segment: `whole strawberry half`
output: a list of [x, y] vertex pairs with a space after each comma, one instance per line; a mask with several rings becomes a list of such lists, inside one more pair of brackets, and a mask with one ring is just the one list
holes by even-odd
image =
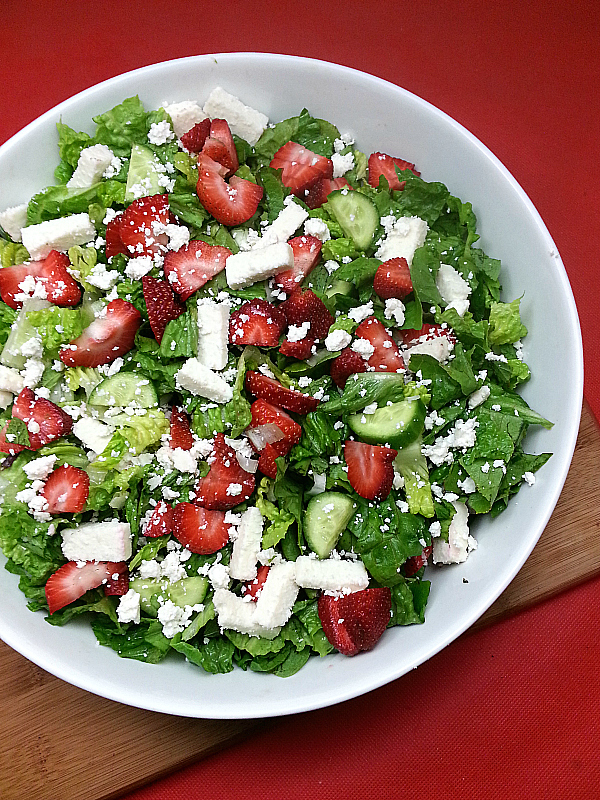
[[391, 590], [387, 587], [375, 587], [337, 597], [322, 595], [318, 601], [318, 613], [326, 637], [335, 648], [344, 655], [353, 656], [359, 652], [372, 649], [381, 637], [390, 621], [391, 609]]
[[257, 298], [246, 302], [236, 311], [231, 314], [229, 325], [229, 343], [237, 345], [253, 345], [267, 347], [274, 347], [278, 345], [280, 337], [286, 325], [286, 317], [281, 309], [263, 299]]
[[202, 152], [198, 159], [198, 180], [196, 190], [201, 204], [217, 221], [224, 225], [231, 226], [240, 225], [249, 220], [256, 212], [263, 195], [263, 189], [255, 183], [233, 175], [227, 184], [222, 175], [223, 169], [227, 170]]
[[125, 210], [121, 216], [118, 228], [119, 235], [127, 254], [132, 257], [148, 255], [152, 256], [166, 253], [168, 239], [165, 229], [170, 220], [169, 201], [167, 194], [159, 194], [141, 198], [133, 201]]
[[52, 472], [46, 481], [40, 493], [44, 496], [48, 504], [46, 511], [52, 514], [67, 513], [79, 513], [83, 511], [89, 494], [89, 476], [85, 471], [70, 465], [62, 465]]
[[310, 322], [309, 334], [312, 339], [322, 339], [326, 337], [334, 319], [321, 299], [310, 289], [296, 291], [278, 307], [284, 314], [289, 325], [301, 325], [306, 322]]
[[331, 160], [312, 151], [290, 140], [280, 148], [274, 155], [270, 163], [270, 168], [282, 170], [281, 179], [283, 184], [292, 190], [292, 192], [303, 199], [310, 188], [320, 179], [333, 177], [333, 164]]
[[380, 298], [385, 299], [396, 298], [403, 299], [413, 291], [412, 281], [408, 263], [405, 258], [400, 257], [387, 260], [380, 265], [374, 277], [374, 291]]
[[404, 371], [405, 365], [397, 344], [383, 324], [376, 317], [372, 316], [362, 321], [355, 330], [355, 339], [365, 339], [373, 345], [374, 351], [372, 355], [367, 361], [368, 367], [377, 372], [399, 372]]
[[292, 268], [274, 276], [274, 283], [289, 295], [298, 291], [302, 282], [318, 263], [321, 253], [322, 243], [316, 236], [304, 235], [290, 239], [288, 243], [292, 249], [294, 262]]
[[208, 281], [224, 269], [227, 258], [232, 254], [228, 248], [218, 245], [214, 245], [198, 240], [192, 240], [188, 244], [176, 251], [170, 251], [166, 254], [164, 262], [164, 272], [167, 279], [183, 302]]
[[143, 535], [150, 538], [155, 538], [166, 535], [172, 532], [173, 528], [173, 509], [171, 505], [162, 500], [156, 504], [153, 511], [143, 529]]
[[68, 271], [70, 261], [66, 254], [52, 250], [45, 259], [5, 267], [0, 270], [0, 295], [5, 303], [15, 310], [21, 308], [23, 302], [21, 298], [25, 294], [21, 285], [27, 278], [34, 278], [36, 282], [42, 286], [47, 300], [55, 305], [66, 307], [77, 305], [81, 299], [81, 292], [80, 288]]
[[185, 307], [177, 301], [170, 285], [165, 281], [157, 279], [146, 274], [142, 279], [142, 285], [150, 326], [157, 342], [161, 343], [167, 324], [171, 321], [176, 319], [186, 311]]
[[110, 363], [131, 350], [134, 345], [135, 335], [142, 321], [141, 315], [133, 305], [127, 301], [117, 298], [107, 305], [104, 315], [96, 318], [83, 332], [79, 337], [61, 349], [59, 356], [62, 361], [68, 366], [94, 367]]
[[382, 500], [387, 497], [392, 487], [394, 475], [393, 461], [397, 455], [397, 451], [391, 448], [377, 445], [371, 445], [357, 441], [347, 440], [344, 445], [344, 452], [346, 463], [348, 467], [348, 479], [353, 489], [362, 497], [369, 500]]
[[367, 372], [367, 363], [360, 354], [347, 347], [341, 351], [340, 355], [331, 362], [330, 371], [331, 377], [338, 387], [343, 389], [349, 377], [354, 374]]
[[177, 540], [193, 553], [204, 554], [211, 554], [216, 552], [226, 545], [229, 540], [229, 531], [230, 525], [225, 523], [225, 512], [218, 510], [212, 510], [189, 503], [180, 503], [173, 508], [173, 535]]
[[223, 433], [217, 433], [214, 438], [212, 452], [208, 459], [210, 469], [207, 475], [199, 480], [195, 488], [195, 496], [194, 503], [206, 509], [217, 510], [227, 510], [247, 500], [253, 492], [255, 487], [255, 480], [254, 475], [245, 471], [238, 462], [235, 451], [227, 444]]
[[369, 156], [368, 163], [368, 181], [371, 186], [378, 189], [380, 176], [385, 176], [391, 190], [400, 190], [404, 189], [406, 181], [400, 181], [395, 168], [397, 167], [401, 170], [410, 169], [417, 177], [421, 173], [415, 170], [415, 165], [402, 159], [390, 156], [384, 153], [378, 152], [374, 152]]
[[247, 371], [245, 378], [245, 386], [255, 397], [264, 399], [276, 406], [300, 414], [306, 414], [316, 409], [319, 404], [319, 400], [294, 389], [285, 387], [275, 379], [255, 371]]
[[127, 572], [127, 564], [123, 562], [95, 562], [69, 562], [65, 564], [49, 577], [45, 586], [45, 593], [50, 615], [83, 596], [86, 592], [112, 580], [114, 574], [121, 574]]
[[37, 398], [31, 389], [25, 387], [16, 398], [12, 410], [12, 416], [20, 419], [27, 424], [30, 444], [28, 448], [21, 445], [11, 444], [6, 438], [7, 422], [0, 434], [0, 451], [12, 454], [18, 453], [24, 449], [37, 450], [71, 431], [73, 420], [65, 411], [52, 402], [44, 398]]
[[320, 179], [305, 193], [304, 200], [310, 209], [314, 209], [323, 205], [327, 200], [329, 194], [333, 191], [345, 188], [352, 190], [352, 187], [344, 177], [330, 178], [325, 177]]

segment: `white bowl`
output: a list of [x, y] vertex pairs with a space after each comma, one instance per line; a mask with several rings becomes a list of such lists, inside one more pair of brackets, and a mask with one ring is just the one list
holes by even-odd
[[554, 452], [532, 488], [524, 487], [505, 513], [492, 522], [484, 520], [475, 525], [479, 548], [465, 564], [431, 570], [432, 589], [424, 625], [388, 630], [374, 650], [351, 659], [338, 655], [312, 659], [299, 673], [287, 679], [237, 670], [226, 675], [213, 676], [175, 656], [157, 667], [120, 658], [111, 650], [98, 646], [88, 623], [77, 620], [60, 629], [46, 624], [43, 614], [28, 611], [14, 575], [0, 571], [0, 635], [6, 643], [43, 668], [66, 681], [97, 694], [130, 705], [183, 716], [211, 718], [252, 718], [294, 713], [330, 705], [364, 693], [392, 681], [432, 656], [466, 630], [504, 590], [531, 552], [555, 507], [568, 471], [579, 427], [583, 378], [581, 337], [573, 296], [558, 252], [536, 209], [506, 168], [470, 133], [435, 107], [406, 91], [376, 77], [322, 61], [273, 54], [232, 53], [192, 57], [149, 66], [108, 80], [79, 94], [41, 116], [0, 148], [0, 208], [28, 201], [32, 194], [51, 183], [58, 158], [55, 124], [61, 119], [73, 128], [93, 131], [92, 118], [137, 93], [147, 108], [193, 98], [202, 103], [214, 86], [219, 85], [276, 121], [298, 113], [303, 108], [336, 124], [342, 133], [350, 132], [363, 152], [384, 151], [415, 162], [426, 180], [440, 180], [459, 198], [471, 201], [478, 219], [481, 247], [491, 256], [502, 259], [504, 299], [523, 295], [522, 314], [530, 333], [525, 342], [525, 356], [534, 376], [522, 391], [529, 404], [556, 424], [551, 431], [532, 428], [525, 444], [529, 452]]

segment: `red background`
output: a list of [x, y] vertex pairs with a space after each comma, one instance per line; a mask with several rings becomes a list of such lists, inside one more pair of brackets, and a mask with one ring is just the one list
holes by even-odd
[[[292, 5], [279, 2], [148, 0], [144, 3], [3, 0], [0, 36], [0, 143], [65, 98], [107, 78], [150, 63], [202, 53], [233, 51], [277, 52], [319, 58], [367, 71], [404, 87], [444, 110], [474, 133], [507, 165], [540, 211], [562, 255], [578, 305], [584, 341], [587, 397], [597, 417], [600, 413], [598, 363], [596, 275], [600, 258], [599, 170], [600, 4], [534, 0], [484, 4], [473, 0], [412, 3], [311, 0]], [[405, 797], [587, 799], [600, 796], [600, 669], [600, 577], [484, 631], [462, 637], [416, 671], [368, 695], [337, 706], [271, 722], [246, 741], [130, 795], [128, 800], [212, 799], [248, 796], [303, 798]]]

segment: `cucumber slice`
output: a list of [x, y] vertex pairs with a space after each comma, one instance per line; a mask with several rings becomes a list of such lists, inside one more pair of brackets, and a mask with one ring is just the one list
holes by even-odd
[[31, 324], [27, 318], [28, 312], [35, 311], [45, 308], [50, 307], [51, 304], [46, 300], [39, 298], [32, 298], [25, 301], [13, 324], [1, 354], [0, 361], [5, 366], [20, 370], [24, 368], [28, 358], [21, 353], [21, 349], [24, 344], [37, 335], [37, 329]]
[[379, 214], [375, 206], [370, 199], [363, 194], [355, 190], [341, 189], [328, 194], [327, 203], [347, 237], [351, 239], [360, 250], [366, 250], [372, 242], [374, 234], [379, 225]]
[[328, 558], [342, 533], [355, 512], [355, 504], [351, 497], [337, 492], [324, 492], [310, 499], [305, 512], [303, 526], [304, 534], [307, 542], [313, 551], [321, 558]]
[[426, 412], [426, 406], [419, 398], [409, 398], [402, 401], [378, 408], [373, 414], [356, 413], [348, 417], [348, 426], [364, 441], [371, 444], [388, 444], [395, 449], [401, 449], [415, 440], [423, 431]]
[[208, 587], [208, 578], [200, 576], [190, 576], [171, 584], [165, 579], [150, 579], [138, 577], [130, 580], [130, 587], [140, 594], [140, 607], [147, 614], [156, 618], [157, 614], [159, 594], [166, 600], [170, 600], [176, 605], [183, 608], [187, 605], [194, 605], [204, 600]]
[[331, 285], [325, 292], [326, 297], [331, 298], [337, 294], [345, 296], [349, 295], [353, 289], [353, 284], [347, 281], [340, 280], [338, 279], [334, 279], [331, 284]]
[[160, 173], [154, 168], [157, 161], [151, 149], [142, 145], [135, 144], [132, 148], [127, 178], [125, 198], [126, 203], [131, 203], [135, 199], [140, 197], [139, 191], [133, 193], [133, 187], [144, 186], [144, 195], [149, 196], [162, 193], [164, 190], [159, 185], [158, 180]]
[[88, 400], [89, 405], [102, 406], [126, 406], [133, 404], [142, 408], [149, 408], [158, 406], [158, 397], [153, 385], [149, 379], [143, 375], [135, 372], [122, 372], [106, 378], [93, 389]]

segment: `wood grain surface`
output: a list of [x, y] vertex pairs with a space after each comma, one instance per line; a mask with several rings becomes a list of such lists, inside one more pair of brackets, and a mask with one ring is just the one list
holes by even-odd
[[[0, 642], [0, 800], [47, 800], [56, 796], [64, 800], [109, 800], [209, 754], [250, 733], [258, 725], [264, 728], [268, 721], [229, 721], [186, 719], [132, 708], [101, 698], [69, 685], [45, 672]], [[583, 479], [590, 475], [600, 475], [600, 432], [589, 407], [584, 405], [579, 437], [570, 472], [557, 507], [537, 546], [519, 574], [472, 630], [494, 622], [600, 573], [600, 483]]]

